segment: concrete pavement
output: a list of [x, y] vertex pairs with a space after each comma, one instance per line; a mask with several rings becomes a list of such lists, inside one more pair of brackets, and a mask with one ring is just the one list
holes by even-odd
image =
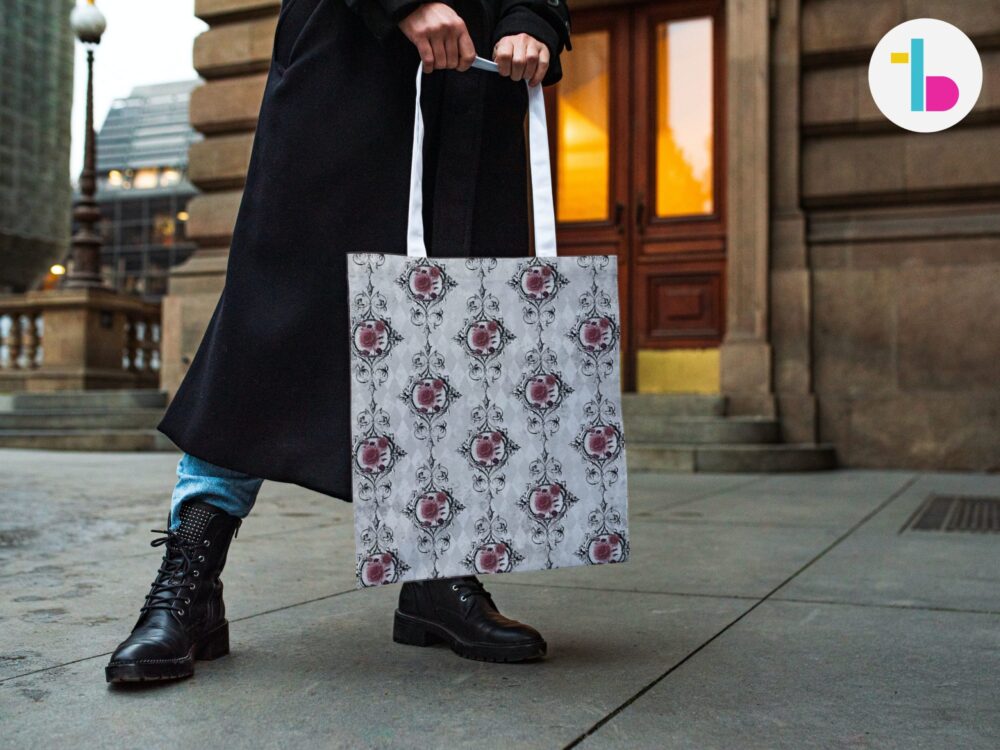
[[198, 664], [195, 678], [169, 685], [109, 690], [102, 677], [107, 655], [130, 628], [160, 558], [147, 530], [163, 524], [177, 456], [157, 454], [87, 454], [0, 450], [0, 747], [151, 747], [514, 748], [997, 748], [1000, 739], [1000, 535], [899, 530], [930, 492], [1000, 496], [1000, 476], [847, 471], [796, 475], [637, 475], [631, 479], [632, 562], [622, 566], [514, 575], [487, 583], [506, 612], [537, 625], [549, 640], [550, 656], [538, 665], [495, 665], [464, 661], [441, 648], [417, 649], [391, 643], [391, 614], [398, 589], [354, 591], [351, 507], [296, 487], [266, 482], [254, 513], [243, 526], [224, 575], [234, 653], [216, 662]]

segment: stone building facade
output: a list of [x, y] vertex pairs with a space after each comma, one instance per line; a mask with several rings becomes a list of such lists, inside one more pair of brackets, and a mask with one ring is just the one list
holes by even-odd
[[[777, 416], [789, 443], [833, 442], [842, 465], [990, 470], [1000, 467], [1000, 198], [1000, 3], [985, 0], [667, 0], [637, 3], [573, 1], [574, 51], [565, 58], [566, 78], [549, 97], [561, 251], [618, 253], [623, 278], [627, 387], [641, 391], [722, 391], [731, 414]], [[164, 310], [163, 385], [172, 392], [183, 377], [220, 292], [278, 12], [278, 0], [196, 0], [196, 13], [211, 26], [195, 43], [195, 67], [207, 82], [191, 96], [191, 123], [207, 137], [190, 149], [190, 178], [203, 192], [191, 202], [188, 230], [201, 249], [173, 272]], [[867, 89], [867, 63], [880, 36], [903, 20], [936, 17], [964, 29], [980, 49], [985, 76], [979, 104], [961, 124], [940, 134], [918, 135], [900, 130], [880, 115]]]
[[26, 290], [54, 262], [62, 259], [69, 242], [71, 189], [69, 167], [71, 133], [70, 124], [72, 102], [74, 37], [68, 20], [74, 0], [7, 0], [3, 6], [3, 18], [0, 24], [0, 57], [3, 61], [2, 95], [0, 99], [0, 292]]

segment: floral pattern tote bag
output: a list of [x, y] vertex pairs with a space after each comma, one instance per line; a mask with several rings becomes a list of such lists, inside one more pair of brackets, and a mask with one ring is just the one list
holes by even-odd
[[[529, 136], [536, 256], [523, 258], [428, 258], [424, 247], [421, 202], [423, 123], [419, 104], [422, 73], [418, 69], [408, 228], [407, 254], [352, 253], [348, 257], [351, 316], [353, 483], [358, 586], [370, 586], [412, 580], [623, 562], [629, 556], [625, 446], [621, 417], [618, 283], [615, 255], [557, 257], [548, 145], [542, 87], [529, 87]], [[496, 70], [494, 63], [479, 59], [475, 67]]]

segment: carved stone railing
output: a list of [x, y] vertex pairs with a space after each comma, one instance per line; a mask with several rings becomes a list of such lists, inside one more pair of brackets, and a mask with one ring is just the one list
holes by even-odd
[[43, 353], [41, 345], [43, 333], [43, 319], [38, 309], [19, 299], [0, 297], [0, 374], [12, 371], [28, 371], [37, 369], [41, 361]]
[[0, 392], [72, 390], [158, 387], [160, 366], [160, 304], [105, 289], [79, 289], [31, 292], [21, 295], [0, 295]]

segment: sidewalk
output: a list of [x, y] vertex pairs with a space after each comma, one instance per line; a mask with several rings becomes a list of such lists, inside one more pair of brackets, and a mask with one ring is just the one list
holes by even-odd
[[533, 665], [496, 665], [465, 661], [440, 648], [419, 649], [391, 643], [391, 615], [398, 589], [354, 590], [351, 507], [297, 487], [266, 482], [256, 510], [243, 526], [224, 575], [234, 653], [218, 662], [198, 662], [195, 678], [168, 685], [111, 691], [103, 681], [107, 655], [128, 632], [159, 562], [147, 529], [163, 528], [176, 454], [75, 454], [0, 450], [0, 747], [528, 748], [807, 748], [994, 749], [1000, 745], [1000, 535], [899, 530], [931, 492], [1000, 496], [1000, 476], [846, 471], [805, 475], [644, 475], [631, 478], [632, 563], [620, 566], [524, 574], [486, 581], [505, 612], [536, 625], [549, 640], [549, 659]]

